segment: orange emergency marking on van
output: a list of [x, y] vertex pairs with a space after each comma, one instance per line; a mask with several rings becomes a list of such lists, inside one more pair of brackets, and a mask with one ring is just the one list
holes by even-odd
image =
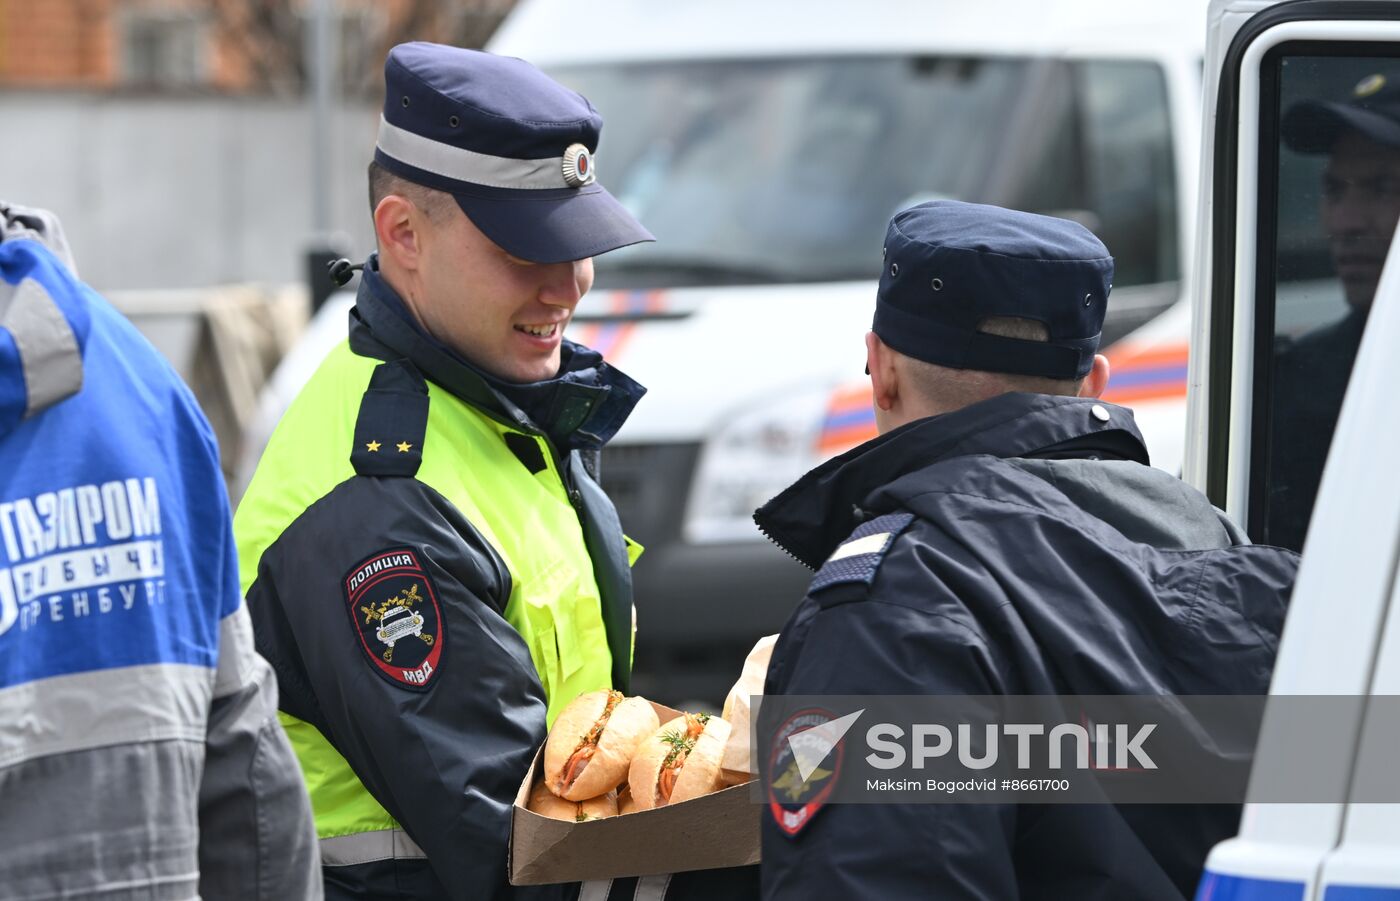
[[817, 443], [819, 453], [825, 457], [837, 454], [875, 437], [877, 433], [874, 411], [872, 389], [868, 379], [839, 387], [832, 394], [828, 401]]
[[610, 293], [609, 300], [609, 310], [615, 315], [637, 315], [656, 314], [666, 312], [666, 290], [630, 291], [618, 290]]
[[[1123, 405], [1154, 401], [1184, 400], [1187, 387], [1188, 346], [1185, 342], [1155, 343], [1119, 344], [1107, 351], [1111, 369], [1110, 383], [1103, 396], [1104, 400]], [[871, 387], [867, 380], [844, 385], [836, 389], [828, 400], [817, 444], [818, 452], [825, 457], [843, 452], [877, 435]]]
[[570, 339], [578, 343], [597, 351], [610, 363], [615, 363], [620, 356], [623, 349], [638, 327], [636, 322], [617, 321], [615, 322], [587, 322], [578, 324], [571, 330]]
[[1118, 404], [1127, 405], [1147, 401], [1184, 399], [1187, 391], [1188, 345], [1184, 341], [1165, 344], [1133, 344], [1115, 345], [1106, 352], [1110, 363], [1110, 380], [1102, 399]]
[[[666, 290], [618, 290], [609, 292], [599, 307], [590, 307], [590, 312], [581, 315], [572, 326], [568, 338], [597, 351], [610, 363], [616, 363], [641, 322], [648, 318], [669, 312]], [[602, 319], [592, 318], [601, 315]]]

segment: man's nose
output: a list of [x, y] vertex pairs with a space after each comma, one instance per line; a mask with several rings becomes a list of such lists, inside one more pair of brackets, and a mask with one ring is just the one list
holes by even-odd
[[550, 305], [570, 307], [576, 306], [591, 283], [591, 277], [587, 276], [586, 270], [589, 260], [546, 264], [543, 268], [543, 275], [538, 296], [541, 301]]
[[1349, 234], [1371, 231], [1374, 218], [1373, 204], [1361, 194], [1357, 187], [1349, 185], [1346, 191], [1330, 205], [1328, 220], [1331, 229], [1334, 233]]

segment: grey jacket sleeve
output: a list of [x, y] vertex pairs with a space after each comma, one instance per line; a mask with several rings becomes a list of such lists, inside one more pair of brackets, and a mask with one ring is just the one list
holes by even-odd
[[255, 651], [247, 608], [241, 605], [221, 622], [220, 658], [208, 721], [205, 765], [199, 800], [200, 840], [200, 894], [205, 901], [288, 901], [323, 898], [317, 839], [309, 803], [296, 759], [276, 717], [278, 689], [270, 667]]

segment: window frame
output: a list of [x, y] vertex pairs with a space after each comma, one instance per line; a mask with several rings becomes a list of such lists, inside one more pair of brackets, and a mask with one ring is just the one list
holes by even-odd
[[[186, 91], [204, 88], [210, 83], [212, 72], [212, 21], [205, 10], [136, 7], [122, 10], [117, 31], [117, 80], [122, 88], [146, 91]], [[165, 52], [172, 48], [189, 53], [190, 71], [166, 71], [169, 59], [139, 60], [137, 42], [142, 30], [155, 38]], [[143, 71], [148, 62], [155, 67], [149, 71]]]
[[[1353, 55], [1335, 51], [1342, 45], [1400, 46], [1400, 3], [1364, 0], [1336, 4], [1325, 0], [1297, 0], [1264, 11], [1253, 17], [1235, 36], [1223, 62], [1217, 97], [1212, 188], [1209, 342], [1206, 348], [1209, 393], [1206, 399], [1205, 493], [1252, 536], [1258, 523], [1255, 496], [1262, 498], [1263, 484], [1256, 485], [1254, 438], [1259, 432], [1259, 415], [1268, 429], [1267, 404], [1255, 394], [1261, 381], [1260, 366], [1268, 367], [1269, 355], [1260, 351], [1256, 323], [1261, 272], [1272, 287], [1274, 211], [1264, 205], [1276, 206], [1278, 110], [1264, 104], [1265, 61], [1271, 52], [1284, 45], [1313, 47], [1312, 56]], [[1261, 269], [1259, 236], [1268, 234], [1267, 270]], [[1272, 165], [1271, 196], [1261, 191], [1262, 175]], [[1272, 341], [1273, 308], [1268, 309], [1269, 341]], [[1277, 78], [1269, 98], [1277, 106]], [[1275, 138], [1271, 144], [1261, 138], [1270, 128]]]
[[[1391, 58], [1400, 70], [1400, 39], [1391, 41], [1345, 42], [1334, 40], [1292, 40], [1272, 45], [1260, 59], [1257, 180], [1258, 190], [1256, 219], [1254, 275], [1253, 358], [1249, 395], [1252, 401], [1247, 488], [1244, 525], [1252, 540], [1265, 541], [1269, 492], [1271, 417], [1274, 407], [1273, 361], [1276, 335], [1279, 209], [1281, 162], [1281, 121], [1283, 117], [1281, 90], [1283, 59], [1294, 57], [1341, 59]], [[1396, 23], [1396, 33], [1400, 37], [1400, 23]]]

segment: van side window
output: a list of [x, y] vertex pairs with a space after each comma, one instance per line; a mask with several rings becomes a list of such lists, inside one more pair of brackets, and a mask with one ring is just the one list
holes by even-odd
[[1076, 64], [1085, 160], [1085, 205], [1099, 219], [1094, 231], [1103, 237], [1115, 257], [1115, 288], [1169, 282], [1179, 279], [1179, 235], [1175, 169], [1166, 84], [1162, 68], [1153, 62], [1093, 61]]
[[1266, 64], [1262, 86], [1261, 148], [1260, 171], [1261, 215], [1256, 327], [1256, 400], [1249, 522], [1254, 539], [1300, 551], [1345, 390], [1400, 210], [1400, 60], [1377, 57], [1328, 57], [1286, 52], [1285, 46]]

